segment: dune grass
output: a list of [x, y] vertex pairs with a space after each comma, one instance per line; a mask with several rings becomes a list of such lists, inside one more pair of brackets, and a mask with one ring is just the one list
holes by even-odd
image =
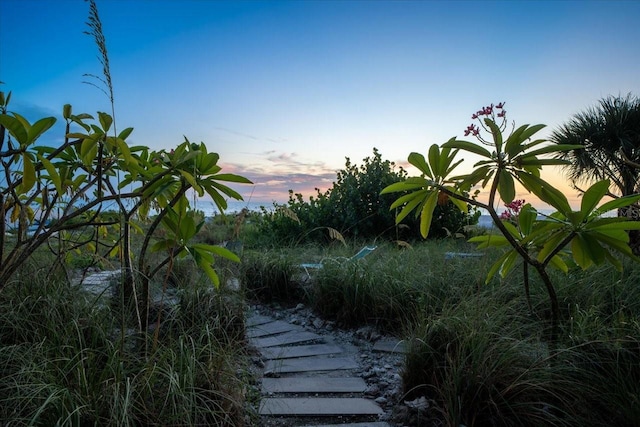
[[[640, 266], [629, 262], [622, 273], [606, 266], [585, 271], [573, 270], [568, 274], [552, 272], [562, 306], [563, 327], [558, 345], [550, 347], [546, 341], [549, 315], [547, 295], [540, 280], [532, 273], [529, 302], [525, 296], [523, 273], [518, 267], [506, 278], [485, 283], [486, 274], [499, 252], [483, 252], [481, 257], [445, 259], [445, 251], [468, 252], [475, 250], [460, 240], [446, 239], [416, 244], [410, 249], [382, 243], [375, 252], [359, 262], [327, 263], [302, 285], [302, 297], [319, 314], [348, 328], [375, 323], [382, 331], [404, 336], [409, 347], [403, 374], [404, 400], [425, 396], [431, 407], [420, 422], [472, 426], [500, 425], [509, 426], [564, 426], [635, 425], [640, 416], [640, 290], [637, 286]], [[252, 268], [261, 271], [250, 276], [260, 284], [271, 300], [277, 299], [286, 283], [286, 297], [295, 294], [295, 281], [301, 277], [298, 265], [303, 262], [316, 262], [325, 257], [349, 256], [360, 248], [359, 242], [345, 246], [337, 245], [331, 248], [313, 246], [247, 255]]]
[[154, 342], [153, 333], [142, 334], [128, 330], [123, 333], [108, 304], [95, 304], [63, 280], [37, 279], [28, 292], [17, 286], [6, 288], [0, 297], [0, 418], [12, 425], [199, 425], [241, 426], [244, 422], [245, 389], [246, 381], [237, 375], [243, 371], [244, 303], [236, 296], [197, 286], [182, 290], [178, 306], [162, 323], [159, 340]]

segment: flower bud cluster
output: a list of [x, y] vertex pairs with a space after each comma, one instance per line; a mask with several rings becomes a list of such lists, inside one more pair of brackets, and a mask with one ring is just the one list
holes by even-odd
[[507, 210], [501, 213], [500, 218], [506, 220], [515, 219], [524, 205], [526, 201], [523, 199], [513, 200], [511, 203], [506, 203], [505, 206]]
[[[479, 120], [481, 125], [485, 130], [490, 131], [485, 126], [482, 119], [484, 117], [491, 119], [495, 122], [495, 118], [502, 118], [502, 123], [501, 130], [504, 130], [504, 125], [506, 118], [506, 111], [504, 108], [505, 102], [501, 102], [494, 105], [493, 103], [488, 106], [483, 107], [470, 117], [474, 120]], [[480, 135], [480, 127], [472, 123], [472, 124], [467, 127], [464, 132], [464, 136], [472, 135], [479, 138], [482, 141], [484, 141]]]

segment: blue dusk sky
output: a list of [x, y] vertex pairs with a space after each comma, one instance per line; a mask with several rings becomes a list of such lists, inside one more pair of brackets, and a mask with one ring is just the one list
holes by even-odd
[[[429, 146], [463, 134], [473, 112], [488, 104], [505, 101], [509, 119], [519, 125], [545, 123], [544, 136], [578, 112], [592, 106], [608, 95], [640, 94], [640, 1], [315, 1], [97, 0], [110, 60], [118, 128], [135, 127], [128, 142], [167, 150], [183, 141], [183, 135], [219, 153], [223, 170], [248, 176], [256, 185], [237, 188], [252, 202], [286, 202], [289, 188], [307, 195], [329, 188], [347, 158], [358, 165], [377, 148], [385, 159], [404, 165], [411, 151], [426, 152]], [[89, 3], [79, 0], [0, 0], [0, 79], [4, 92], [13, 91], [11, 109], [33, 120], [45, 116], [60, 117], [63, 104], [72, 103], [75, 113], [110, 111], [109, 99], [84, 74], [102, 75], [93, 38], [85, 34]], [[574, 197], [559, 173], [550, 171], [546, 176]], [[62, 129], [57, 126], [55, 135], [45, 136], [52, 144], [61, 139]], [[476, 159], [468, 158], [459, 171], [467, 171]]]

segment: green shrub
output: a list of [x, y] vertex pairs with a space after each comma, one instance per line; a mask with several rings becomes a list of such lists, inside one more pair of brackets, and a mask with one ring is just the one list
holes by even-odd
[[[290, 191], [288, 203], [284, 205], [275, 204], [272, 211], [263, 210], [263, 216], [257, 228], [272, 242], [276, 242], [281, 245], [290, 245], [304, 241], [326, 242], [329, 238], [325, 227], [334, 228], [346, 238], [371, 241], [381, 236], [404, 240], [417, 235], [418, 223], [417, 218], [408, 218], [402, 226], [395, 225], [396, 211], [390, 209], [395, 196], [379, 193], [387, 186], [405, 179], [408, 175], [404, 169], [387, 160], [383, 160], [378, 150], [374, 148], [372, 157], [365, 158], [361, 166], [353, 165], [348, 157], [344, 169], [338, 171], [336, 180], [331, 188], [324, 192], [317, 189], [317, 194], [306, 201], [303, 196]], [[435, 237], [443, 237], [464, 231], [464, 226], [477, 223], [480, 213], [465, 214], [454, 208], [450, 201], [445, 200], [437, 208], [432, 226]]]

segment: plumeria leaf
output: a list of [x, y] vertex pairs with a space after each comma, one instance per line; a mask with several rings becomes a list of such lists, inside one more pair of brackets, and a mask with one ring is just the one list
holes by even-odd
[[519, 255], [515, 250], [513, 250], [508, 252], [508, 256], [505, 259], [501, 266], [500, 271], [500, 275], [502, 278], [506, 277], [508, 273], [512, 270]]
[[421, 190], [402, 197], [402, 202], [396, 206], [396, 204], [400, 199], [396, 200], [391, 207], [393, 209], [402, 205], [406, 204], [400, 212], [396, 217], [396, 224], [399, 224], [404, 218], [421, 204], [425, 199], [430, 190]]
[[505, 170], [501, 170], [499, 176], [498, 191], [502, 200], [506, 203], [510, 203], [514, 200], [515, 196], [515, 185], [514, 180], [510, 173]]
[[391, 184], [386, 187], [382, 190], [380, 194], [386, 194], [395, 192], [408, 191], [419, 189], [428, 186], [429, 182], [425, 178], [419, 177], [410, 177], [403, 181]]
[[433, 175], [430, 168], [422, 154], [416, 152], [412, 152], [408, 157], [408, 162], [417, 168], [420, 172], [429, 177], [433, 179]]
[[628, 206], [640, 200], [640, 194], [631, 195], [620, 197], [605, 203], [598, 208], [598, 213], [603, 214], [612, 210], [617, 209]]
[[537, 210], [532, 207], [531, 204], [527, 203], [521, 209], [518, 215], [518, 223], [521, 230], [523, 234], [528, 235], [532, 230], [533, 225], [536, 219], [538, 214]]
[[526, 125], [527, 127], [519, 136], [519, 142], [523, 142], [528, 139], [533, 135], [545, 127], [547, 126], [543, 124], [540, 124], [531, 126]]
[[23, 153], [22, 157], [23, 163], [23, 173], [22, 180], [21, 191], [25, 193], [29, 191], [34, 186], [36, 181], [36, 177], [35, 168], [30, 156], [26, 153]]
[[488, 284], [495, 275], [501, 268], [504, 262], [510, 255], [512, 251], [508, 251], [499, 258], [491, 267], [488, 273], [487, 272], [487, 277], [484, 284]]
[[477, 248], [482, 249], [490, 247], [495, 247], [506, 246], [510, 244], [508, 240], [502, 235], [486, 234], [487, 235], [475, 236], [469, 239], [468, 242], [478, 244]]
[[502, 152], [502, 145], [503, 141], [502, 137], [502, 133], [499, 128], [494, 121], [488, 118], [485, 118], [484, 121], [486, 125], [490, 128], [492, 136], [493, 136], [494, 144], [498, 153]]
[[431, 190], [424, 189], [419, 190], [411, 192], [400, 197], [394, 201], [390, 207], [390, 210], [392, 210], [402, 206], [410, 202], [415, 199], [422, 199], [425, 194]]
[[556, 255], [552, 257], [549, 263], [551, 265], [560, 270], [564, 273], [568, 273], [568, 269], [569, 270], [567, 265], [562, 258], [562, 257], [556, 254]]
[[429, 163], [432, 172], [435, 178], [437, 177], [442, 176], [442, 172], [440, 168], [440, 150], [438, 145], [434, 144], [430, 148], [428, 153]]
[[54, 125], [57, 120], [53, 117], [49, 117], [45, 118], [39, 120], [32, 125], [28, 130], [28, 135], [27, 140], [30, 145], [41, 135]]
[[577, 264], [584, 270], [585, 270], [593, 264], [593, 260], [589, 256], [586, 249], [586, 243], [583, 238], [579, 235], [578, 235], [572, 239], [571, 244], [571, 249], [573, 257]]
[[461, 149], [490, 159], [492, 157], [490, 152], [485, 148], [477, 144], [471, 142], [459, 140], [451, 140], [444, 144], [443, 143], [443, 147], [458, 149]]
[[591, 213], [604, 196], [606, 195], [610, 186], [610, 180], [603, 180], [594, 184], [585, 191], [582, 196], [581, 207], [580, 212], [583, 219], [590, 215]]
[[468, 206], [467, 202], [459, 199], [455, 197], [450, 197], [449, 199], [460, 211], [464, 213], [468, 213]]
[[423, 238], [426, 238], [428, 235], [433, 216], [434, 210], [437, 204], [438, 196], [438, 191], [432, 191], [427, 198], [422, 208], [420, 219], [420, 231]]
[[526, 153], [522, 156], [523, 158], [534, 157], [545, 154], [553, 153], [561, 151], [573, 150], [585, 147], [581, 145], [563, 144], [551, 144]]
[[45, 158], [41, 155], [38, 155], [38, 158], [43, 165], [49, 175], [49, 177], [53, 183], [57, 190], [58, 194], [63, 194], [62, 183], [60, 176], [57, 171], [55, 167], [49, 160]]

